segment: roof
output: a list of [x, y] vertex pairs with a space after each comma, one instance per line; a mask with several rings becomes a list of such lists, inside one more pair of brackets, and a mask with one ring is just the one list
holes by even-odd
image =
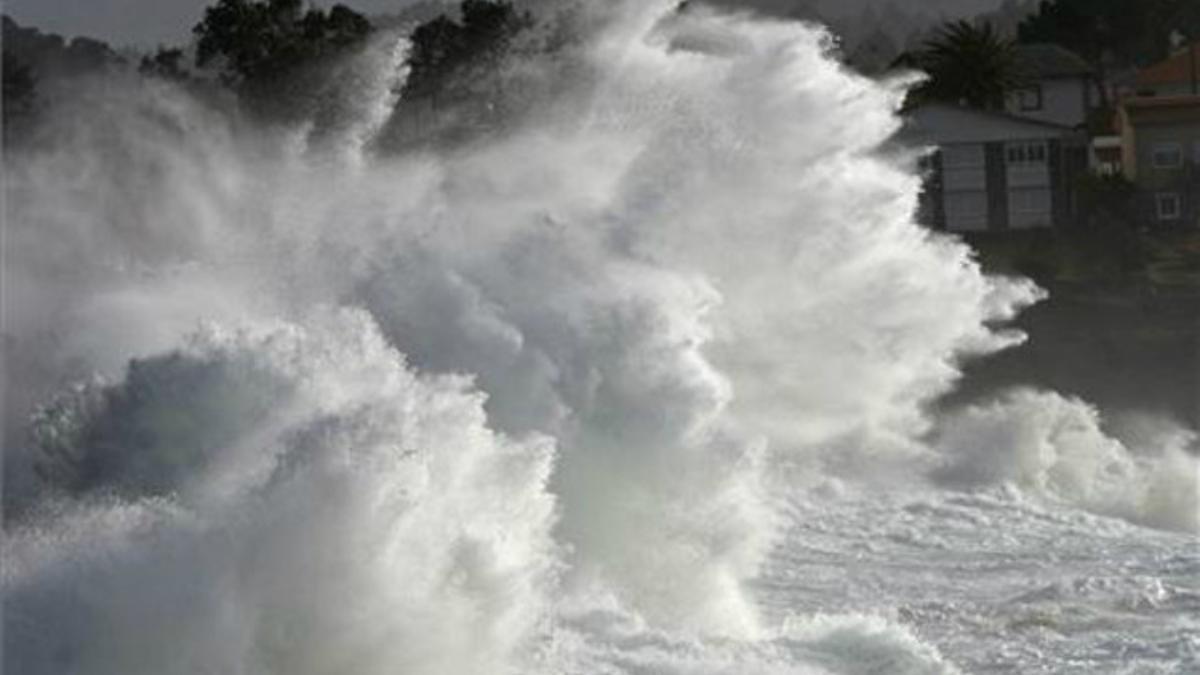
[[1193, 77], [1193, 61], [1196, 73], [1200, 76], [1200, 43], [1195, 43], [1188, 48], [1164, 60], [1146, 67], [1137, 73], [1136, 84], [1139, 88], [1157, 85], [1171, 84], [1190, 83]]
[[1048, 43], [1015, 45], [1015, 55], [1018, 65], [1027, 76], [1036, 79], [1046, 79], [1068, 77], [1080, 77], [1092, 74], [1092, 69], [1079, 55], [1056, 44]]
[[1122, 100], [1120, 106], [1121, 123], [1135, 126], [1169, 126], [1184, 125], [1191, 127], [1200, 122], [1200, 95], [1179, 95], [1177, 96], [1145, 97], [1129, 97]]
[[1179, 95], [1177, 96], [1145, 96], [1129, 97], [1122, 100], [1121, 105], [1127, 109], [1136, 110], [1200, 107], [1200, 95]]
[[905, 139], [918, 142], [942, 144], [949, 143], [976, 143], [1071, 137], [1075, 131], [1069, 127], [1018, 116], [999, 111], [988, 111], [941, 103], [932, 103], [917, 107], [909, 113], [902, 135]]

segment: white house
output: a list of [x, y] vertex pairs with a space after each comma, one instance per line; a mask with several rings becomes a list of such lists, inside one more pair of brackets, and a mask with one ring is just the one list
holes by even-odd
[[1053, 44], [1028, 44], [1015, 47], [1018, 66], [1029, 85], [1013, 93], [1006, 102], [1006, 109], [1010, 114], [1073, 128], [1085, 125], [1091, 110], [1099, 104], [1100, 95], [1091, 68], [1081, 57], [1063, 47]]
[[937, 147], [930, 163], [922, 207], [924, 219], [935, 228], [957, 231], [1009, 230], [1064, 225], [1072, 221], [1077, 208], [1071, 178], [1087, 165], [1086, 138], [1072, 127], [1012, 115], [944, 104], [928, 104], [912, 111], [901, 138], [906, 142]]

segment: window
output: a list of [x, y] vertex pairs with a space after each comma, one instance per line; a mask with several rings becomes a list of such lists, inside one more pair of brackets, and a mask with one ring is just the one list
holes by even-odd
[[1152, 163], [1154, 168], [1159, 169], [1168, 169], [1181, 168], [1183, 161], [1183, 152], [1181, 144], [1177, 143], [1157, 143], [1153, 145]]
[[1043, 95], [1041, 85], [1035, 85], [1031, 87], [1019, 90], [1017, 94], [1019, 107], [1021, 111], [1038, 111], [1043, 109]]
[[1011, 165], [1016, 164], [1044, 164], [1047, 160], [1047, 148], [1045, 143], [1041, 142], [1021, 142], [1017, 143], [1011, 143], [1006, 146], [1006, 155], [1007, 163]]
[[1181, 209], [1180, 196], [1176, 193], [1158, 193], [1156, 196], [1156, 215], [1158, 220], [1165, 221], [1179, 220], [1181, 217]]

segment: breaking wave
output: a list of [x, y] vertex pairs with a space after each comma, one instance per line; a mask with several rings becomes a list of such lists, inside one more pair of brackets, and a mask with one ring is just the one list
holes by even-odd
[[[23, 673], [110, 673], [843, 672], [939, 673], [954, 670], [934, 649], [882, 618], [832, 617], [766, 622], [745, 590], [778, 537], [776, 464], [814, 456], [845, 467], [928, 452], [929, 403], [954, 386], [961, 360], [1016, 344], [1021, 336], [992, 328], [1041, 296], [1030, 282], [984, 277], [965, 246], [913, 222], [919, 183], [913, 152], [888, 148], [905, 82], [882, 85], [847, 73], [829, 56], [830, 38], [816, 27], [635, 2], [587, 18], [594, 35], [535, 72], [569, 80], [541, 88], [531, 110], [453, 147], [377, 152], [402, 76], [403, 40], [382, 38], [346, 65], [331, 108], [300, 127], [264, 128], [167, 82], [115, 79], [82, 87], [49, 124], [48, 140], [6, 161], [9, 220], [6, 451], [5, 669]], [[1010, 450], [947, 470], [947, 480], [1004, 479], [1150, 524], [1195, 527], [1171, 515], [1180, 505], [1096, 496], [1079, 486], [1108, 471], [1088, 453], [1119, 454], [1088, 412], [1060, 399], [1019, 397], [1002, 407], [971, 411], [943, 437], [975, 460], [996, 443]], [[1031, 415], [1080, 432], [1009, 431]], [[1028, 442], [1063, 448], [1062, 459], [1026, 458]]]
[[1098, 412], [1083, 402], [1051, 393], [1025, 390], [1011, 393], [997, 402], [968, 409], [946, 423], [939, 445], [950, 461], [939, 473], [945, 483], [969, 486], [1010, 483], [1031, 494], [1154, 527], [1192, 532], [1200, 531], [1200, 473], [1194, 453], [1195, 434], [1164, 426], [1139, 446], [1131, 447], [1104, 431]]

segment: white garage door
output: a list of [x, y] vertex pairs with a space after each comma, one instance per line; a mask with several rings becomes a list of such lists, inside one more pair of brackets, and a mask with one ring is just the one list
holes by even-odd
[[1049, 188], [1021, 188], [1010, 189], [1008, 197], [1009, 209], [1009, 227], [1016, 229], [1021, 229], [1037, 227], [1049, 227], [1052, 223], [1052, 209], [1051, 194]]
[[1016, 229], [1048, 226], [1052, 225], [1052, 204], [1051, 200], [1048, 144], [1041, 141], [1010, 143], [1006, 145], [1006, 167], [1008, 190], [1008, 205], [1009, 227]]

